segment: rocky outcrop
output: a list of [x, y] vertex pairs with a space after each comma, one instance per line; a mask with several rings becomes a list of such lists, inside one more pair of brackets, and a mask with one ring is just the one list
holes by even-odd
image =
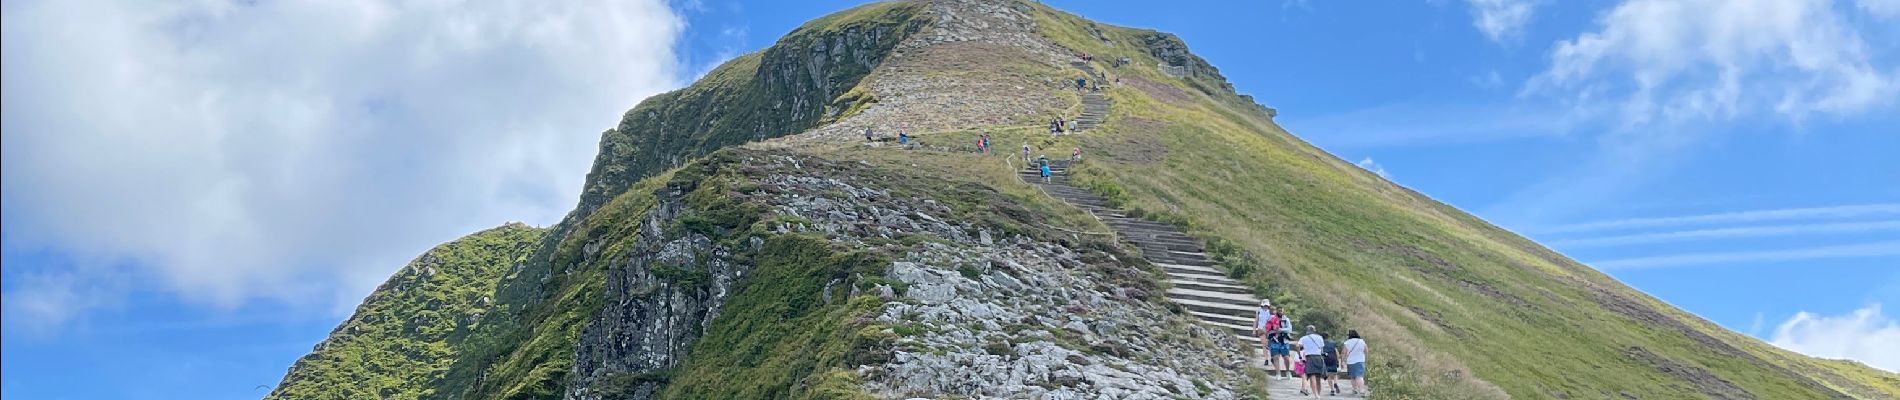
[[843, 96], [886, 59], [897, 44], [923, 27], [925, 21], [914, 17], [921, 4], [906, 2], [871, 4], [848, 12], [856, 18], [837, 17], [818, 20], [797, 29], [763, 52], [746, 55], [724, 64], [690, 87], [650, 97], [624, 114], [619, 124], [604, 134], [575, 215], [585, 215], [619, 194], [637, 180], [726, 146], [803, 132], [872, 98]]
[[[578, 338], [573, 375], [565, 399], [600, 399], [605, 392], [622, 399], [651, 399], [665, 382], [652, 377], [674, 366], [685, 356], [706, 325], [711, 323], [739, 280], [753, 266], [732, 260], [732, 251], [716, 244], [708, 235], [683, 229], [666, 229], [679, 223], [684, 197], [698, 182], [676, 180], [653, 194], [658, 203], [639, 224], [637, 237], [631, 245], [641, 250], [622, 260], [610, 261], [606, 276], [605, 304]], [[589, 254], [599, 251], [595, 244], [589, 248]], [[597, 390], [603, 385], [611, 386], [610, 390]]]

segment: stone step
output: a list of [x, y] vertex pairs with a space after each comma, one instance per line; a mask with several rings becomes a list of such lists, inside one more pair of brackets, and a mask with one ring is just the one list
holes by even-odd
[[[1214, 314], [1195, 311], [1187, 311], [1190, 315], [1202, 320], [1207, 320], [1220, 322], [1224, 323], [1251, 327], [1254, 322], [1252, 317], [1242, 317], [1224, 314]], [[1251, 328], [1244, 334], [1251, 335]]]
[[1253, 295], [1254, 291], [1252, 288], [1240, 285], [1236, 282], [1232, 283], [1185, 281], [1177, 281], [1173, 283], [1176, 288], [1181, 288], [1204, 291]]
[[1170, 278], [1191, 279], [1208, 280], [1223, 279], [1228, 278], [1224, 275], [1216, 272], [1207, 272], [1195, 270], [1187, 270], [1163, 267], [1163, 271], [1167, 273]]
[[1250, 335], [1252, 331], [1252, 327], [1245, 325], [1235, 325], [1206, 320], [1198, 320], [1197, 322], [1203, 325], [1223, 330], [1236, 336]]
[[1201, 252], [1200, 245], [1197, 241], [1175, 237], [1164, 233], [1162, 234], [1152, 234], [1148, 235], [1134, 234], [1128, 235], [1130, 241], [1159, 246], [1165, 246], [1180, 251]]
[[1206, 267], [1212, 267], [1219, 264], [1215, 262], [1204, 258], [1173, 257], [1166, 254], [1148, 254], [1144, 252], [1145, 257], [1151, 262]]
[[1165, 241], [1155, 240], [1135, 240], [1134, 242], [1137, 246], [1146, 250], [1172, 251], [1179, 252], [1199, 252], [1203, 250], [1198, 244], [1192, 243], [1173, 243]]
[[1168, 276], [1171, 282], [1178, 284], [1185, 283], [1201, 283], [1224, 284], [1231, 284], [1235, 281], [1225, 276], [1200, 275], [1196, 274], [1169, 274]]
[[1254, 311], [1257, 307], [1254, 305], [1239, 305], [1220, 302], [1212, 302], [1188, 299], [1175, 299], [1171, 298], [1170, 300], [1181, 305], [1185, 308], [1192, 311], [1198, 311], [1213, 314], [1222, 314], [1245, 318], [1252, 318]]
[[1240, 294], [1213, 292], [1185, 289], [1177, 287], [1167, 291], [1167, 296], [1172, 299], [1185, 299], [1215, 302], [1220, 302], [1257, 308], [1259, 300], [1250, 294]]
[[1153, 264], [1166, 270], [1179, 270], [1188, 273], [1193, 273], [1205, 275], [1214, 275], [1225, 276], [1224, 272], [1212, 266], [1207, 266], [1187, 265], [1159, 262], [1153, 262]]

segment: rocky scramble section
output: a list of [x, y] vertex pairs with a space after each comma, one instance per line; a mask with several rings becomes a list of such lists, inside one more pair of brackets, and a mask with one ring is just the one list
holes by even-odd
[[898, 336], [889, 363], [859, 367], [867, 389], [884, 397], [923, 396], [1015, 397], [1053, 399], [1234, 398], [1245, 376], [1218, 367], [1240, 361], [1235, 354], [1213, 344], [1226, 333], [1197, 327], [1152, 300], [1153, 282], [1134, 259], [1104, 244], [1098, 248], [1079, 241], [1053, 241], [950, 219], [951, 208], [935, 200], [908, 196], [865, 180], [818, 177], [802, 171], [819, 171], [821, 160], [786, 155], [772, 160], [772, 168], [788, 172], [761, 180], [761, 193], [776, 193], [771, 203], [778, 214], [806, 219], [808, 224], [785, 224], [775, 230], [822, 232], [831, 240], [870, 247], [885, 239], [928, 236], [907, 249], [887, 270], [893, 284], [875, 287], [887, 302], [878, 322], [894, 326], [889, 332]]
[[914, 133], [986, 125], [1006, 124], [1016, 117], [1054, 114], [1068, 105], [1056, 97], [1024, 94], [1054, 91], [1073, 87], [1073, 80], [1024, 73], [1018, 64], [1028, 63], [1051, 67], [1061, 66], [1069, 54], [1040, 36], [1027, 5], [1021, 3], [971, 0], [940, 0], [927, 2], [919, 18], [928, 21], [927, 27], [898, 44], [889, 59], [872, 72], [865, 84], [871, 103], [850, 117], [802, 134], [775, 139], [767, 146], [838, 142], [861, 136], [866, 127], [889, 137], [902, 128]]
[[[1250, 288], [1226, 276], [1198, 242], [1175, 226], [1128, 216], [1112, 206], [1106, 198], [1071, 185], [1066, 173], [1071, 162], [1064, 160], [1050, 161], [1052, 174], [1046, 182], [1041, 178], [1039, 169], [1032, 165], [1019, 174], [1024, 180], [1035, 184], [1052, 197], [1086, 210], [1111, 228], [1118, 237], [1140, 249], [1143, 256], [1166, 272], [1173, 287], [1166, 290], [1166, 298], [1187, 310], [1200, 324], [1219, 330], [1239, 346], [1258, 350], [1259, 339], [1251, 335], [1254, 313], [1260, 301]], [[1274, 398], [1350, 399], [1354, 396], [1300, 396], [1299, 379], [1269, 379], [1268, 392]], [[1257, 351], [1251, 351], [1245, 365], [1261, 369], [1265, 360]]]
[[[1246, 362], [1227, 342], [1232, 332], [1201, 325], [1172, 312], [1156, 295], [1160, 283], [1145, 263], [1102, 239], [1089, 240], [1063, 231], [1021, 227], [1048, 225], [1047, 221], [998, 219], [1002, 216], [972, 217], [958, 206], [886, 179], [871, 179], [890, 173], [860, 162], [842, 162], [789, 152], [759, 152], [731, 157], [722, 169], [743, 171], [734, 200], [761, 205], [763, 229], [778, 235], [814, 235], [836, 246], [893, 255], [877, 284], [854, 276], [826, 285], [824, 303], [874, 293], [884, 304], [854, 323], [882, 327], [875, 343], [853, 363], [866, 391], [881, 397], [994, 397], [1064, 399], [1220, 399], [1240, 397], [1249, 379], [1241, 372], [1224, 367]], [[592, 390], [622, 375], [668, 370], [679, 360], [673, 355], [697, 342], [699, 331], [718, 315], [739, 278], [749, 273], [734, 256], [759, 243], [723, 241], [692, 232], [669, 233], [665, 227], [678, 224], [683, 189], [670, 186], [659, 191], [660, 203], [640, 226], [636, 252], [610, 275], [610, 293], [621, 293], [586, 331], [575, 373], [581, 376], [567, 398], [597, 399], [610, 392], [655, 398], [660, 381], [636, 382], [632, 388]], [[669, 282], [661, 270], [670, 265], [705, 265], [705, 275], [690, 283]], [[975, 197], [985, 207], [1015, 208], [1001, 197]]]

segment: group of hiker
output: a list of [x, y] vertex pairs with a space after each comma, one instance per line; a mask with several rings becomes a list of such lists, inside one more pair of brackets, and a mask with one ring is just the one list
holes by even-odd
[[1339, 381], [1343, 376], [1349, 380], [1353, 395], [1364, 396], [1369, 391], [1365, 381], [1367, 345], [1357, 330], [1347, 330], [1345, 342], [1329, 340], [1313, 325], [1305, 326], [1305, 335], [1294, 340], [1295, 325], [1283, 308], [1273, 306], [1270, 300], [1263, 300], [1257, 310], [1253, 332], [1260, 340], [1268, 355], [1266, 362], [1270, 375], [1277, 380], [1292, 378], [1302, 379], [1301, 395], [1317, 396], [1330, 385], [1331, 395], [1340, 395]]

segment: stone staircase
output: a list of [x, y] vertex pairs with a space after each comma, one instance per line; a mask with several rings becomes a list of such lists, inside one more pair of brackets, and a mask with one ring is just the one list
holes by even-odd
[[[1078, 131], [1090, 129], [1100, 124], [1107, 116], [1109, 109], [1109, 100], [1107, 95], [1098, 91], [1088, 91], [1082, 95], [1082, 112], [1076, 119], [1076, 125], [1074, 129]], [[1080, 61], [1073, 61], [1071, 65], [1084, 72], [1087, 79], [1092, 81], [1102, 79], [1102, 75], [1096, 73], [1090, 64]]]
[[1069, 164], [1068, 160], [1051, 160], [1052, 177], [1044, 184], [1033, 162], [1020, 173], [1023, 179], [1037, 185], [1049, 195], [1090, 212], [1112, 229], [1117, 236], [1138, 248], [1148, 260], [1167, 273], [1174, 287], [1166, 292], [1166, 296], [1196, 316], [1200, 323], [1231, 333], [1234, 340], [1257, 345], [1258, 340], [1251, 335], [1254, 314], [1260, 301], [1249, 288], [1226, 276], [1198, 242], [1173, 225], [1128, 216], [1111, 207], [1107, 199], [1071, 185], [1065, 172]]
[[[1173, 286], [1165, 294], [1169, 300], [1180, 305], [1201, 324], [1230, 333], [1235, 341], [1251, 349], [1249, 367], [1263, 368], [1264, 359], [1259, 346], [1259, 339], [1251, 335], [1254, 313], [1260, 301], [1249, 288], [1226, 276], [1198, 242], [1173, 225], [1131, 217], [1112, 207], [1107, 199], [1072, 185], [1066, 172], [1071, 162], [1066, 160], [1050, 160], [1052, 175], [1045, 184], [1035, 163], [1031, 163], [1018, 175], [1051, 196], [1089, 212], [1113, 230], [1117, 236], [1138, 248], [1149, 261], [1166, 272]], [[1271, 398], [1290, 399], [1312, 398], [1334, 400], [1361, 398], [1343, 393], [1338, 396], [1300, 396], [1300, 379], [1284, 379], [1269, 377], [1267, 390]], [[1350, 383], [1342, 379], [1340, 387], [1350, 392]]]

